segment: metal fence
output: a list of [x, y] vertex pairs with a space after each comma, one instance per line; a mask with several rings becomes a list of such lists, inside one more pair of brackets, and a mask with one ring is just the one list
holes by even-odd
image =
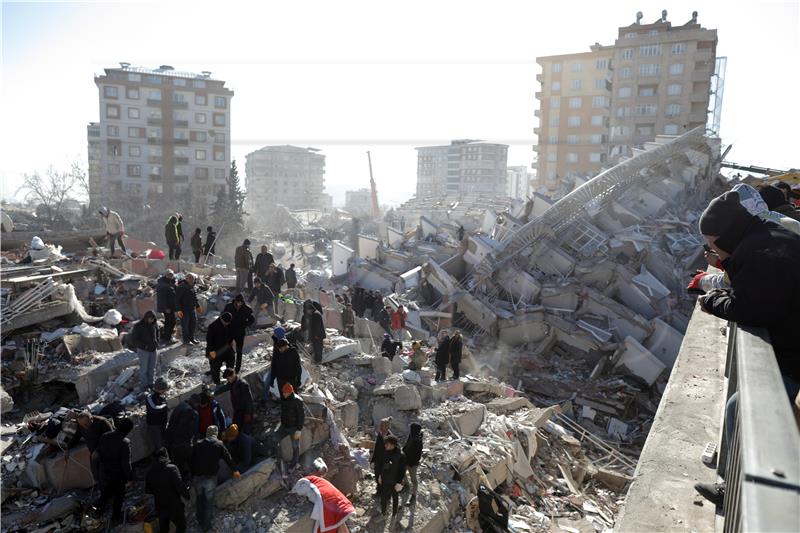
[[726, 532], [800, 531], [800, 435], [766, 329], [744, 327], [730, 324], [726, 373], [728, 380], [727, 400], [736, 394], [733, 422], [729, 427], [728, 415], [724, 423], [718, 462], [719, 473], [726, 480], [724, 530]]

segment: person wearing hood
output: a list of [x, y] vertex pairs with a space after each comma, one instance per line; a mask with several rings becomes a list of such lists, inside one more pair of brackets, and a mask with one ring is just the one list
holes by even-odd
[[[768, 332], [790, 401], [796, 397], [800, 388], [800, 347], [796, 341], [796, 330], [800, 320], [800, 248], [800, 236], [750, 214], [741, 203], [738, 191], [729, 191], [711, 201], [699, 220], [700, 231], [709, 245], [718, 256], [730, 280], [730, 289], [714, 289], [699, 298], [699, 303], [703, 311], [744, 326], [765, 327]], [[716, 504], [724, 499], [725, 484], [699, 484], [694, 487], [705, 497]], [[726, 440], [730, 442], [739, 394], [733, 394], [726, 405]]]
[[108, 502], [113, 499], [111, 524], [119, 524], [123, 519], [122, 509], [127, 483], [132, 480], [131, 455], [130, 442], [127, 436], [133, 428], [133, 422], [128, 418], [124, 418], [117, 425], [116, 429], [101, 436], [98, 447], [101, 494], [96, 506], [99, 513], [103, 513]]
[[170, 415], [165, 434], [165, 440], [171, 459], [179, 469], [181, 476], [186, 480], [190, 474], [190, 461], [194, 437], [198, 433], [199, 423], [199, 415], [197, 411], [201, 397], [197, 394], [193, 394], [189, 399], [182, 402], [175, 407]]
[[450, 361], [450, 338], [446, 330], [441, 330], [438, 336], [438, 344], [436, 349], [435, 358], [436, 371], [435, 380], [438, 381], [444, 381], [446, 378], [447, 367]]
[[164, 315], [164, 323], [161, 338], [162, 344], [171, 344], [176, 322], [176, 308], [177, 304], [174, 274], [171, 269], [167, 269], [163, 276], [159, 277], [156, 284], [156, 310]]
[[390, 305], [386, 305], [375, 314], [375, 315], [380, 326], [391, 336], [392, 311]]
[[406, 463], [411, 489], [409, 498], [405, 503], [406, 507], [414, 504], [416, 500], [418, 485], [417, 469], [421, 461], [423, 450], [422, 426], [417, 423], [411, 423], [409, 436], [403, 448], [403, 452], [406, 458]]
[[155, 313], [149, 309], [145, 313], [142, 319], [135, 324], [130, 334], [131, 336], [130, 343], [137, 351], [139, 362], [140, 384], [143, 389], [148, 389], [152, 387], [155, 380], [155, 373], [157, 364], [158, 330]]
[[195, 231], [190, 240], [190, 244], [194, 257], [195, 263], [199, 263], [203, 250], [202, 237], [202, 233], [201, 228], [196, 228]]
[[232, 315], [228, 312], [223, 312], [220, 316], [209, 325], [206, 336], [206, 355], [209, 360], [211, 377], [214, 383], [220, 385], [220, 372], [223, 362], [227, 368], [233, 368], [235, 365], [235, 357], [233, 347], [234, 342], [231, 336], [231, 331]]
[[763, 185], [758, 188], [759, 193], [766, 203], [770, 211], [776, 212], [784, 216], [800, 222], [800, 211], [790, 204], [784, 192], [779, 188], [773, 185]]
[[380, 348], [381, 350], [381, 355], [391, 360], [394, 358], [398, 351], [398, 349], [402, 349], [402, 342], [394, 341], [389, 333], [384, 333], [383, 340]]
[[169, 387], [169, 383], [161, 377], [156, 380], [151, 393], [147, 395], [145, 403], [146, 405], [146, 429], [155, 450], [160, 448], [164, 445], [165, 435], [168, 419], [169, 409], [165, 395]]
[[268, 385], [268, 389], [272, 387], [273, 383], [277, 380], [279, 392], [283, 389], [284, 384], [290, 383], [295, 391], [299, 390], [301, 384], [302, 368], [299, 354], [296, 348], [290, 344], [287, 339], [283, 338], [276, 341], [275, 346], [276, 350], [274, 353], [270, 368], [270, 379]]
[[244, 340], [247, 328], [251, 326], [255, 321], [252, 309], [245, 302], [243, 294], [237, 294], [232, 302], [226, 305], [223, 311], [231, 314], [232, 318], [230, 329], [230, 334], [235, 344], [235, 369], [238, 374], [241, 369]]
[[254, 261], [250, 248], [251, 243], [249, 239], [244, 239], [243, 244], [236, 248], [234, 260], [236, 271], [236, 292], [241, 293], [246, 285], [248, 290], [252, 290], [253, 286], [253, 277], [252, 277]]
[[184, 280], [179, 283], [176, 290], [177, 316], [181, 321], [182, 336], [184, 345], [194, 345], [199, 343], [194, 339], [197, 322], [197, 314], [200, 310], [195, 287], [196, 281], [196, 276], [192, 273], [187, 273]]
[[376, 433], [375, 442], [372, 453], [370, 457], [370, 461], [373, 465], [373, 471], [376, 482], [376, 497], [380, 497], [380, 485], [378, 482], [383, 466], [385, 454], [384, 442], [386, 437], [391, 435], [390, 429], [392, 420], [392, 416], [380, 420]]
[[397, 515], [399, 500], [399, 494], [403, 489], [403, 483], [406, 471], [406, 458], [403, 452], [398, 446], [397, 437], [390, 435], [384, 439], [384, 451], [383, 464], [378, 477], [378, 483], [380, 495], [381, 512], [385, 517], [390, 497], [392, 501], [392, 518], [395, 519]]
[[165, 238], [168, 249], [168, 258], [171, 260], [178, 259], [177, 255], [179, 255], [180, 243], [180, 239], [177, 228], [178, 221], [177, 217], [173, 215], [174, 216], [170, 216], [165, 226]]
[[153, 495], [156, 514], [159, 522], [159, 531], [170, 532], [170, 522], [175, 525], [175, 533], [184, 533], [187, 528], [185, 512], [184, 499], [188, 501], [190, 497], [188, 485], [181, 475], [179, 468], [169, 460], [169, 456], [165, 448], [156, 448], [151, 465], [145, 477], [145, 492]]
[[110, 210], [107, 207], [103, 206], [99, 208], [99, 213], [103, 219], [106, 227], [106, 232], [107, 242], [109, 243], [110, 253], [112, 257], [115, 252], [115, 244], [118, 242], [123, 252], [127, 254], [127, 251], [123, 242], [122, 238], [125, 232], [124, 224], [120, 216], [117, 212]]

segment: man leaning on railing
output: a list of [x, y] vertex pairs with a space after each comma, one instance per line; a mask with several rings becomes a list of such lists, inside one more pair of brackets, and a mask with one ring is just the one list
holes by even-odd
[[[800, 407], [800, 346], [798, 334], [800, 327], [800, 236], [770, 222], [766, 222], [750, 214], [741, 203], [741, 199], [736, 191], [729, 191], [711, 201], [699, 220], [700, 230], [711, 248], [717, 255], [730, 280], [730, 289], [714, 289], [699, 298], [702, 311], [744, 326], [767, 328], [789, 399]], [[725, 482], [714, 484], [696, 484], [695, 489], [714, 504], [721, 505], [724, 499]], [[726, 442], [730, 441], [739, 394], [733, 394], [726, 405]]]

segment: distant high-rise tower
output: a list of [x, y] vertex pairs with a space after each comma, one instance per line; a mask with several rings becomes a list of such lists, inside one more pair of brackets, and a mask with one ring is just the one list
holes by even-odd
[[418, 155], [417, 184], [417, 197], [422, 198], [435, 196], [477, 193], [507, 195], [507, 145], [471, 140], [453, 140], [450, 145], [423, 147], [416, 148]]
[[247, 154], [246, 163], [247, 212], [254, 214], [265, 207], [279, 204], [293, 210], [308, 209], [325, 209], [329, 207], [330, 199], [324, 192], [324, 179], [325, 157], [317, 148], [305, 148], [288, 145], [268, 146]]

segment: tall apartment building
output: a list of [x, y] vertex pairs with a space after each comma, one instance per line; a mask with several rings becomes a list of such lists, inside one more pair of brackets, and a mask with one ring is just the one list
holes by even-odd
[[418, 155], [417, 184], [417, 198], [470, 193], [487, 193], [501, 195], [507, 195], [507, 145], [464, 139], [466, 140], [453, 140], [450, 145], [425, 147], [416, 148]]
[[233, 91], [224, 87], [225, 81], [212, 79], [208, 71], [199, 74], [177, 71], [166, 65], [153, 69], [132, 66], [128, 63], [120, 63], [120, 68], [107, 68], [104, 75], [94, 77], [99, 93], [100, 121], [88, 125], [90, 199], [93, 204], [114, 204], [136, 197], [146, 201], [155, 197], [172, 198], [184, 195], [191, 188], [192, 199], [210, 204], [215, 200], [219, 189], [224, 189], [230, 166], [230, 107]]
[[370, 188], [362, 188], [357, 190], [347, 191], [345, 193], [345, 209], [352, 213], [371, 213], [372, 205], [372, 196]]
[[[708, 113], [711, 97], [721, 98], [721, 94], [712, 95], [719, 74], [715, 68], [717, 32], [699, 26], [696, 11], [686, 24], [675, 26], [668, 22], [665, 10], [659, 19], [649, 24], [643, 23], [640, 12], [634, 24], [618, 28], [618, 36], [613, 45], [592, 45], [589, 52], [536, 58], [543, 71], [537, 77], [542, 89], [537, 93], [539, 126], [534, 131], [538, 137], [537, 188], [558, 189], [564, 179], [593, 176], [654, 139], [657, 134], [676, 135], [708, 122], [719, 124], [719, 116], [709, 121]], [[719, 103], [714, 110], [719, 113]]]
[[533, 175], [530, 171], [529, 167], [523, 165], [521, 166], [509, 166], [507, 169], [507, 190], [506, 195], [512, 198], [526, 198], [531, 195], [531, 190]]
[[324, 178], [325, 158], [317, 148], [305, 148], [288, 145], [267, 146], [246, 155], [246, 168], [247, 210], [251, 213], [257, 213], [266, 206], [282, 205], [292, 210], [307, 209], [324, 209], [330, 206], [330, 196], [324, 193]]

